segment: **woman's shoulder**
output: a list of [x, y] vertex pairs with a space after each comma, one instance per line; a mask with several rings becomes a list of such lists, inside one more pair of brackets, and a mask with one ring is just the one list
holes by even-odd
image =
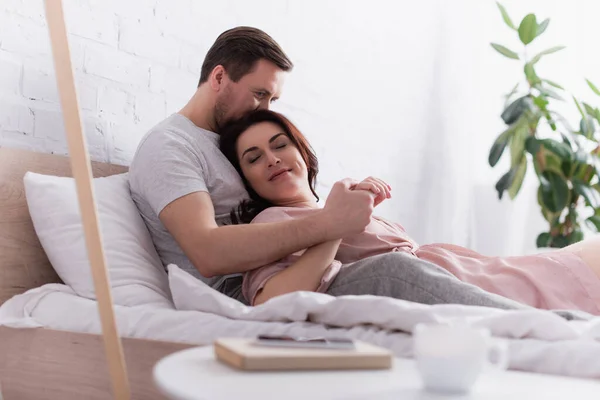
[[250, 223], [262, 223], [275, 222], [300, 218], [308, 215], [311, 213], [318, 211], [318, 209], [314, 209], [297, 207], [286, 207], [274, 206], [266, 209], [259, 213]]

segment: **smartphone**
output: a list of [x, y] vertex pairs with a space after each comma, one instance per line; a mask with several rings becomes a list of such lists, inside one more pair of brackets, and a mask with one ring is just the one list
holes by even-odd
[[259, 335], [254, 343], [254, 344], [259, 346], [276, 347], [308, 348], [333, 349], [354, 349], [355, 347], [354, 342], [350, 339], [343, 338], [301, 337], [281, 336], [263, 335]]

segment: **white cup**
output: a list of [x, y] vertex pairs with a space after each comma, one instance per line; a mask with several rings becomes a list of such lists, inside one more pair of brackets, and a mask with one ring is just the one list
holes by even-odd
[[468, 393], [484, 369], [506, 370], [508, 363], [508, 354], [506, 342], [496, 339], [492, 339], [489, 330], [482, 328], [476, 328], [465, 325], [436, 325], [418, 324], [413, 332], [414, 344], [414, 355], [417, 367], [427, 391], [462, 394]]

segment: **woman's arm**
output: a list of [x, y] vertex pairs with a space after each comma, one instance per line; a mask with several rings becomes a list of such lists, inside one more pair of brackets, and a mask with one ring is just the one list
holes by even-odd
[[323, 275], [334, 259], [341, 241], [341, 239], [321, 243], [309, 248], [302, 255], [299, 259], [288, 267], [269, 278], [262, 289], [257, 294], [254, 299], [254, 305], [258, 305], [263, 303], [273, 297], [284, 294], [296, 291], [316, 291], [320, 284]]

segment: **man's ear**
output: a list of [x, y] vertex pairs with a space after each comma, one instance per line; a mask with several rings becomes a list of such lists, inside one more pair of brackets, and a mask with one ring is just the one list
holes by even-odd
[[217, 65], [212, 71], [209, 77], [209, 82], [212, 89], [217, 92], [220, 91], [223, 86], [225, 80], [227, 75], [225, 68], [221, 65]]

